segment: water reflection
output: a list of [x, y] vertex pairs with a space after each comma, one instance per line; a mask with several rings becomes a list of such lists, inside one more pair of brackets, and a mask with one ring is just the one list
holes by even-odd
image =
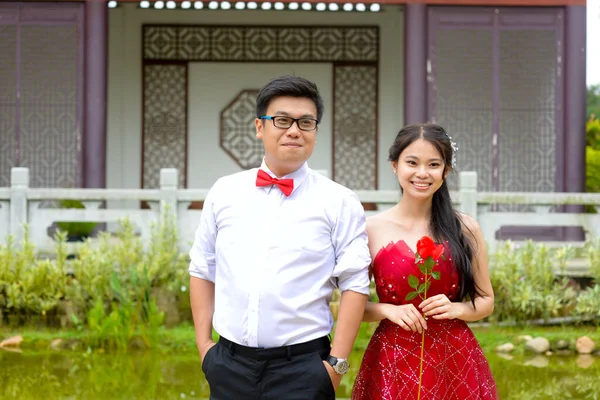
[[[144, 352], [124, 354], [80, 353], [68, 351], [60, 352], [53, 351], [36, 352], [27, 350], [20, 353], [0, 351], [0, 399], [40, 400], [61, 399], [203, 399], [208, 397], [208, 386], [202, 373], [198, 357], [195, 352], [176, 353]], [[600, 363], [597, 356], [562, 357], [558, 356], [515, 356], [509, 360], [490, 353], [488, 358], [499, 388], [500, 398], [504, 400], [582, 399], [600, 399]], [[353, 354], [351, 361], [353, 368], [343, 380], [337, 394], [339, 399], [349, 397], [353, 379], [357, 372], [362, 354]]]
[[85, 354], [70, 352], [52, 352], [34, 353], [26, 351], [21, 354], [0, 352], [0, 399], [91, 399], [176, 399], [187, 398], [198, 399], [207, 397], [208, 387], [195, 354], [187, 355], [162, 354], [157, 352], [123, 354], [119, 355], [107, 354]]

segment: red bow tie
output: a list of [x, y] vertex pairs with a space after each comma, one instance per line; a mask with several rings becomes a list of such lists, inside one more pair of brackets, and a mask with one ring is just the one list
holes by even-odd
[[258, 172], [256, 182], [256, 186], [262, 187], [263, 186], [273, 185], [277, 185], [284, 194], [288, 196], [292, 193], [293, 189], [293, 179], [282, 179], [274, 178], [264, 171], [259, 169]]

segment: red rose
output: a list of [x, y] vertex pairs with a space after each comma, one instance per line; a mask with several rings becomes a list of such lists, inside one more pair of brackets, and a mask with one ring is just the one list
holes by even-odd
[[429, 257], [433, 257], [432, 258], [437, 261], [441, 257], [444, 251], [444, 247], [443, 244], [435, 244], [433, 240], [428, 236], [423, 236], [417, 243], [417, 252], [423, 261]]
[[443, 254], [444, 250], [444, 245], [442, 244], [436, 244], [435, 247], [435, 249], [432, 255], [433, 259], [437, 261], [438, 261]]
[[417, 252], [422, 259], [425, 260], [430, 256], [432, 256], [435, 250], [435, 244], [432, 239], [428, 236], [423, 236], [417, 243]]

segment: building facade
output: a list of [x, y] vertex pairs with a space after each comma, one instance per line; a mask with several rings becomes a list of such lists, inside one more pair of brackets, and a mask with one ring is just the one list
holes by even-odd
[[479, 190], [582, 192], [585, 187], [585, 0], [476, 1], [470, 0], [405, 2], [400, 0], [381, 3], [293, 2], [110, 2], [91, 0], [83, 2], [17, 2], [0, 4], [0, 186], [8, 186], [11, 166], [30, 167], [32, 187], [68, 187], [157, 188], [159, 168], [178, 167], [181, 187], [208, 188], [220, 176], [260, 164], [263, 147], [254, 137], [253, 110], [256, 91], [272, 77], [288, 73], [307, 77], [318, 84], [326, 103], [325, 117], [319, 128], [318, 144], [310, 164], [351, 189], [393, 189], [397, 187], [387, 160], [387, 150], [398, 130], [407, 123], [433, 121], [445, 126], [458, 144], [458, 170], [477, 170]]

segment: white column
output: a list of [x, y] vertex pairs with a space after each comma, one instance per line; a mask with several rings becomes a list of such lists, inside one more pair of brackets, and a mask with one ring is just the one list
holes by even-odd
[[477, 172], [473, 171], [465, 171], [460, 173], [459, 177], [460, 181], [459, 194], [460, 192], [459, 199], [460, 203], [459, 210], [464, 213], [476, 219], [477, 219]]
[[27, 202], [27, 193], [29, 186], [29, 172], [28, 168], [15, 167], [11, 169], [10, 217], [10, 233], [13, 237], [17, 246], [24, 238], [24, 232], [25, 224], [27, 224], [28, 209]]

